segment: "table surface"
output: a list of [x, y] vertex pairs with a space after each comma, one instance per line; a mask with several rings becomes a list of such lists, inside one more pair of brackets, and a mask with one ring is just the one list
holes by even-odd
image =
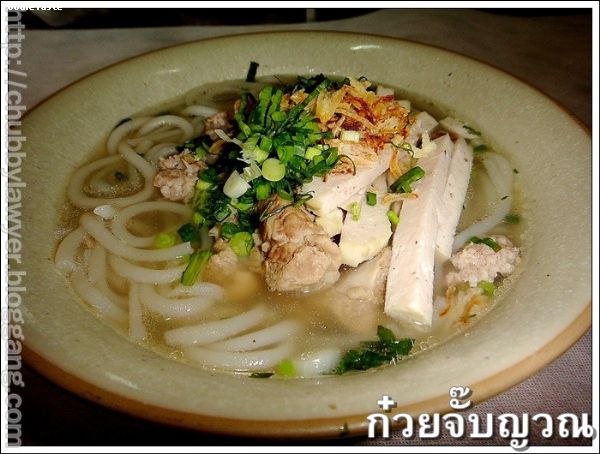
[[[258, 31], [299, 29], [352, 31], [397, 37], [434, 45], [464, 54], [494, 65], [523, 79], [551, 96], [580, 118], [585, 125], [591, 126], [592, 58], [591, 14], [516, 17], [472, 10], [396, 10], [379, 11], [356, 18], [330, 22], [283, 25], [178, 27], [80, 30], [26, 30], [21, 69], [27, 73], [27, 88], [24, 92], [24, 102], [29, 110], [57, 90], [82, 77], [107, 65], [138, 54], [175, 44], [210, 37]], [[230, 445], [265, 444], [269, 442], [220, 437], [159, 425], [118, 413], [82, 399], [51, 383], [29, 368], [24, 367], [26, 386], [23, 393], [23, 441], [25, 445]], [[591, 333], [587, 332], [570, 350], [539, 373], [498, 396], [476, 406], [473, 411], [477, 413], [548, 413], [554, 416], [564, 412], [591, 413], [592, 387]], [[365, 438], [330, 442], [330, 444], [362, 445], [373, 444], [383, 445], [426, 444], [422, 442], [393, 438], [373, 441]], [[529, 444], [576, 443], [575, 440], [547, 440], [532, 438]], [[469, 440], [442, 439], [429, 444], [470, 444]], [[505, 440], [491, 439], [484, 443], [507, 445]]]

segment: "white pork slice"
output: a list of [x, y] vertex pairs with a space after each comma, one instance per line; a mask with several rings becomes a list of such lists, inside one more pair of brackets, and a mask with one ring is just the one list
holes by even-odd
[[385, 175], [380, 175], [367, 190], [376, 194], [377, 203], [372, 206], [367, 204], [366, 197], [366, 191], [359, 196], [353, 203], [358, 204], [358, 220], [354, 219], [350, 210], [347, 214], [342, 227], [339, 245], [343, 264], [355, 267], [361, 263], [374, 257], [387, 245], [392, 232], [390, 222], [387, 215], [389, 207], [383, 203], [383, 199], [387, 192], [387, 187]]
[[384, 293], [391, 255], [390, 248], [386, 246], [377, 256], [354, 269], [343, 272], [340, 280], [336, 283], [331, 291], [331, 298], [319, 298], [319, 302], [344, 326], [352, 332], [364, 335], [374, 332], [379, 322], [384, 299]]
[[317, 216], [315, 219], [316, 224], [322, 227], [325, 232], [331, 237], [335, 236], [341, 233], [343, 224], [343, 210], [337, 208], [332, 211], [321, 216]]
[[444, 261], [448, 260], [452, 254], [452, 249], [457, 226], [461, 215], [469, 183], [473, 160], [473, 151], [471, 146], [467, 144], [465, 140], [461, 138], [455, 143], [448, 171], [448, 176], [442, 202], [438, 214], [439, 227], [437, 238], [437, 248], [440, 254], [440, 258]]
[[313, 197], [305, 203], [309, 209], [319, 217], [331, 212], [342, 205], [354, 195], [362, 192], [380, 175], [388, 169], [392, 153], [392, 147], [387, 145], [377, 153], [365, 144], [332, 141], [331, 145], [337, 147], [340, 155], [350, 156], [356, 167], [356, 175], [351, 172], [336, 173], [334, 169], [325, 179], [315, 176], [311, 182], [303, 185], [301, 193], [311, 192]]
[[400, 214], [400, 221], [394, 233], [392, 245], [392, 258], [386, 288], [385, 306], [384, 310], [386, 314], [398, 321], [417, 324], [425, 328], [431, 327], [433, 310], [433, 297], [434, 269], [438, 228], [438, 209], [443, 197], [453, 143], [444, 136], [436, 140], [437, 149], [436, 153], [418, 161], [418, 166], [424, 170], [425, 174], [421, 180], [413, 184], [413, 191], [418, 198], [404, 200]]

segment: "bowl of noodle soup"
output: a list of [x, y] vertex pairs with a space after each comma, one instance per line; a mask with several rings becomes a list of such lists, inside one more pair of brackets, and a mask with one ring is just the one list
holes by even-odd
[[[28, 183], [24, 196], [23, 267], [28, 270], [25, 315], [26, 359], [44, 374], [68, 388], [120, 410], [159, 421], [204, 430], [242, 435], [306, 437], [337, 436], [344, 425], [355, 435], [366, 431], [366, 415], [375, 412], [382, 393], [392, 396], [403, 411], [414, 414], [447, 410], [447, 390], [453, 386], [471, 386], [474, 401], [482, 400], [526, 378], [568, 348], [589, 326], [590, 263], [588, 225], [577, 220], [580, 213], [589, 211], [590, 136], [567, 113], [534, 89], [491, 67], [445, 51], [413, 43], [364, 35], [319, 33], [288, 33], [228, 37], [186, 44], [140, 56], [95, 73], [60, 92], [27, 115], [23, 123], [26, 159], [22, 176]], [[478, 196], [506, 184], [492, 175], [510, 176], [509, 192], [525, 223], [496, 232], [511, 236], [522, 250], [518, 271], [500, 288], [493, 304], [459, 330], [439, 325], [434, 335], [409, 330], [395, 334], [414, 339], [414, 351], [396, 364], [348, 374], [304, 374], [304, 378], [253, 378], [252, 373], [276, 372], [282, 361], [297, 352], [319, 352], [318, 362], [331, 370], [343, 352], [372, 336], [346, 330], [342, 324], [323, 330], [327, 316], [316, 309], [322, 296], [295, 298], [268, 289], [243, 268], [226, 280], [202, 280], [186, 286], [177, 284], [198, 248], [183, 239], [155, 248], [160, 232], [172, 232], [192, 219], [194, 207], [164, 198], [154, 185], [158, 163], [173, 155], [177, 147], [203, 134], [206, 119], [238, 99], [250, 60], [260, 62], [258, 82], [263, 86], [299, 75], [338, 77], [365, 75], [437, 118], [454, 117], [476, 127], [492, 151], [471, 176]], [[321, 55], [290, 56], [299, 42], [310, 48], [328, 42]], [[485, 205], [461, 220], [462, 229], [485, 218]], [[297, 370], [309, 358], [298, 353]], [[386, 324], [386, 318], [376, 318], [371, 325]], [[198, 244], [210, 240], [200, 232]], [[334, 305], [340, 296], [328, 295]], [[510, 212], [500, 210], [500, 221]]]

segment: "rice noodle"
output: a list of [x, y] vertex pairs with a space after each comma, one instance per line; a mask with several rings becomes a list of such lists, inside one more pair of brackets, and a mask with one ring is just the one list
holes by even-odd
[[217, 298], [210, 298], [198, 296], [187, 298], [169, 298], [159, 294], [155, 286], [148, 284], [140, 284], [140, 298], [146, 308], [151, 311], [159, 314], [167, 319], [187, 317], [192, 317], [201, 314], [212, 306], [217, 300]]
[[118, 213], [113, 220], [112, 227], [112, 231], [118, 238], [135, 247], [148, 247], [153, 245], [154, 241], [155, 235], [145, 237], [141, 237], [131, 234], [127, 228], [127, 223], [130, 219], [143, 213], [155, 211], [166, 211], [178, 214], [184, 217], [186, 220], [190, 218], [192, 213], [189, 207], [184, 204], [166, 201], [148, 201], [129, 206]]
[[291, 320], [285, 320], [261, 330], [206, 346], [207, 349], [222, 351], [241, 352], [256, 350], [263, 347], [271, 346], [297, 334], [302, 326], [297, 321]]
[[171, 155], [178, 153], [176, 148], [177, 144], [173, 142], [166, 142], [157, 144], [147, 151], [144, 157], [145, 159], [155, 166], [157, 165], [160, 159], [165, 158]]
[[149, 262], [170, 260], [184, 256], [192, 253], [193, 249], [189, 242], [182, 243], [169, 248], [159, 249], [142, 249], [133, 247], [124, 242], [116, 237], [93, 215], [89, 213], [85, 213], [80, 218], [80, 225], [103, 246], [110, 252], [120, 257], [132, 260], [148, 261]]
[[78, 249], [86, 234], [85, 230], [80, 227], [77, 228], [64, 237], [58, 246], [55, 256], [55, 266], [64, 274], [68, 274], [74, 271], [78, 268], [76, 261], [76, 256]]
[[136, 153], [144, 154], [151, 148], [153, 147], [154, 143], [154, 141], [148, 138], [142, 138], [144, 139], [140, 141], [135, 148]]
[[190, 105], [183, 109], [180, 113], [180, 115], [185, 116], [190, 116], [209, 117], [219, 113], [218, 109], [212, 107], [201, 105]]
[[248, 311], [236, 316], [223, 320], [208, 322], [186, 327], [176, 328], [165, 332], [164, 336], [167, 344], [175, 346], [181, 346], [204, 345], [216, 342], [241, 333], [261, 323], [265, 320], [269, 313], [265, 305], [261, 304]]
[[147, 336], [147, 331], [144, 325], [143, 320], [142, 308], [139, 296], [139, 288], [138, 284], [133, 283], [130, 285], [129, 296], [129, 327], [128, 334], [130, 339], [135, 342], [142, 342]]
[[[502, 221], [510, 212], [512, 204], [511, 198], [512, 194], [513, 174], [512, 168], [509, 162], [503, 157], [497, 153], [487, 152], [483, 161], [483, 165], [495, 188], [497, 196], [500, 200], [492, 213], [486, 217], [465, 229], [455, 236], [453, 247], [453, 251], [460, 249], [472, 236], [483, 236]], [[506, 196], [510, 197], [504, 198]]]
[[114, 303], [121, 308], [127, 308], [128, 304], [127, 298], [118, 294], [111, 289], [108, 283], [107, 276], [107, 257], [106, 250], [98, 244], [92, 251], [88, 263], [88, 278], [92, 284], [96, 286], [101, 291]]
[[182, 117], [175, 115], [161, 115], [151, 119], [141, 126], [137, 133], [138, 137], [144, 136], [161, 127], [168, 126], [176, 127], [181, 130], [181, 141], [185, 141], [192, 137], [194, 129], [190, 123]]
[[85, 301], [95, 309], [102, 315], [118, 323], [124, 323], [127, 321], [128, 317], [127, 313], [122, 309], [116, 305], [97, 288], [90, 283], [81, 271], [77, 271], [71, 274], [72, 285], [76, 293]]
[[110, 135], [107, 141], [106, 146], [107, 150], [109, 154], [115, 154], [117, 150], [119, 144], [127, 134], [137, 129], [141, 126], [149, 121], [152, 117], [140, 117], [128, 121], [120, 125], [113, 130]]
[[213, 367], [239, 371], [262, 370], [274, 367], [282, 360], [292, 355], [294, 349], [290, 343], [285, 343], [273, 348], [252, 352], [222, 352], [199, 347], [193, 347], [184, 349], [183, 351], [185, 358], [193, 362]]
[[342, 355], [341, 350], [329, 348], [314, 352], [307, 355], [303, 355], [300, 359], [294, 361], [294, 367], [299, 377], [314, 377], [319, 375], [331, 373], [335, 368], [341, 359]]
[[224, 289], [218, 285], [210, 282], [201, 282], [190, 286], [178, 285], [178, 286], [168, 291], [166, 295], [168, 297], [195, 296], [200, 296], [208, 298], [222, 299], [224, 295]]
[[87, 177], [93, 172], [107, 165], [113, 164], [118, 161], [121, 157], [114, 156], [103, 158], [88, 164], [77, 170], [71, 179], [67, 191], [67, 195], [70, 201], [75, 205], [82, 208], [94, 208], [99, 205], [110, 204], [117, 207], [123, 207], [144, 201], [152, 196], [154, 192], [153, 180], [156, 172], [154, 167], [136, 153], [126, 143], [121, 143], [118, 148], [121, 156], [123, 158], [135, 167], [143, 176], [145, 180], [143, 189], [136, 193], [125, 197], [105, 198], [90, 197], [84, 194], [82, 188]]
[[134, 282], [150, 284], [166, 284], [178, 280], [185, 269], [187, 265], [183, 264], [172, 268], [164, 269], [153, 269], [133, 264], [121, 258], [114, 255], [109, 256], [110, 265], [118, 274]]

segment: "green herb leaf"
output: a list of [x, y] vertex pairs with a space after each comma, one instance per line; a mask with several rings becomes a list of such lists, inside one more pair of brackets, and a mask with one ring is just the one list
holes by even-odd
[[352, 370], [365, 370], [398, 360], [409, 354], [414, 344], [414, 339], [401, 339], [397, 340], [392, 331], [382, 326], [378, 326], [377, 332], [378, 340], [363, 342], [360, 348], [348, 351], [341, 359], [334, 372], [337, 374], [342, 374]]

